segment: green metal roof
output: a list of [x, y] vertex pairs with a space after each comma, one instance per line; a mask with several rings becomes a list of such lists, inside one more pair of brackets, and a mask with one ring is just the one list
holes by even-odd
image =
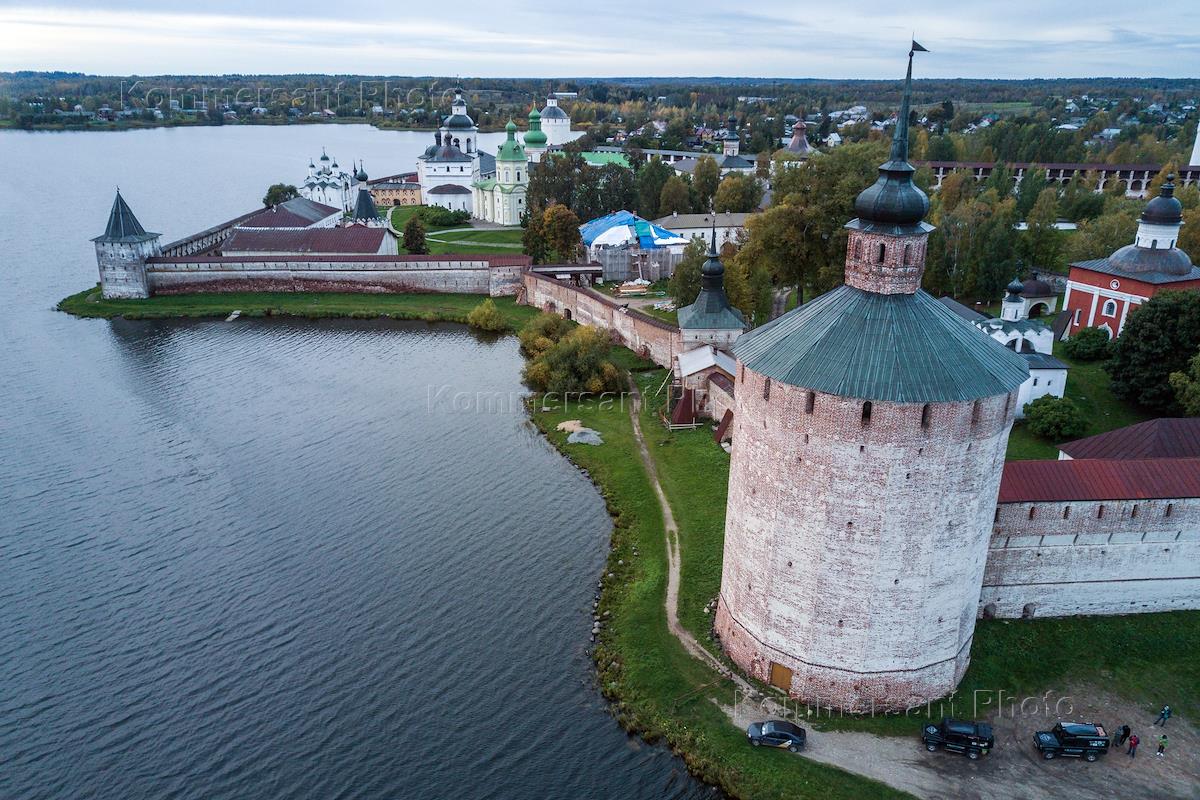
[[788, 384], [835, 395], [901, 403], [959, 402], [1009, 393], [1026, 380], [1029, 371], [1025, 360], [952, 312], [927, 293], [883, 295], [842, 286], [739, 338], [732, 351], [747, 368]]
[[678, 326], [682, 329], [728, 329], [745, 330], [747, 325], [740, 312], [730, 306], [722, 290], [719, 294], [708, 291], [702, 291], [693, 304], [679, 309], [677, 313]]
[[116, 194], [104, 235], [92, 238], [93, 242], [132, 243], [142, 242], [156, 238], [159, 234], [147, 232], [136, 218], [132, 211], [118, 190]]
[[631, 169], [631, 165], [624, 153], [598, 152], [584, 152], [580, 155], [586, 163], [592, 166], [603, 166], [607, 164], [617, 164], [622, 167]]
[[506, 132], [507, 136], [506, 141], [501, 144], [498, 150], [496, 158], [497, 161], [518, 161], [523, 162], [528, 161], [523, 147], [515, 138], [517, 127], [511, 119], [506, 126]]

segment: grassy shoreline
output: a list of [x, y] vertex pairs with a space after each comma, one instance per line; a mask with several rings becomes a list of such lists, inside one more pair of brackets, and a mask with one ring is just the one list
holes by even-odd
[[[627, 407], [620, 402], [588, 401], [546, 411], [531, 403], [531, 419], [561, 453], [588, 473], [604, 498], [614, 526], [608, 560], [601, 582], [601, 598], [598, 611], [605, 623], [593, 652], [598, 685], [622, 727], [651, 742], [665, 741], [696, 776], [735, 797], [757, 800], [795, 799], [858, 800], [911, 797], [883, 784], [810, 760], [747, 745], [744, 733], [734, 728], [716, 702], [732, 705], [735, 687], [689, 655], [667, 629], [664, 606], [667, 576], [667, 562], [661, 513], [639, 457]], [[566, 419], [581, 419], [583, 424], [600, 431], [606, 443], [598, 447], [566, 444], [566, 435], [555, 426]], [[664, 373], [656, 370], [636, 375], [646, 401], [642, 419], [643, 430], [656, 429], [653, 393]], [[681, 604], [695, 605], [686, 588], [695, 565], [685, 555]], [[687, 554], [690, 542], [681, 530], [681, 549]], [[688, 517], [679, 517], [685, 527]]]
[[[287, 316], [315, 319], [337, 317], [361, 319], [383, 318], [465, 323], [469, 312], [485, 299], [484, 295], [460, 294], [305, 293], [269, 292], [243, 292], [155, 296], [144, 300], [106, 300], [100, 297], [98, 288], [94, 287], [62, 299], [56, 309], [83, 318], [153, 319], [225, 317], [236, 310], [246, 317]], [[512, 332], [538, 313], [537, 309], [516, 304], [513, 297], [492, 298]]]

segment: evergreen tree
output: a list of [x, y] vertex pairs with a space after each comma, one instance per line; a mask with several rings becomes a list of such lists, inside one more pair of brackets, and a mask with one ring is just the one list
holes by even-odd
[[642, 166], [638, 172], [636, 178], [638, 197], [638, 214], [645, 219], [654, 219], [660, 217], [659, 204], [664, 184], [673, 174], [672, 168], [662, 163], [659, 158], [653, 157], [650, 162]]
[[1022, 221], [1027, 218], [1044, 189], [1048, 187], [1048, 182], [1045, 170], [1034, 168], [1028, 168], [1018, 186], [1017, 199], [1017, 215]]
[[426, 231], [424, 223], [418, 215], [414, 214], [407, 222], [403, 230], [403, 245], [406, 252], [413, 255], [429, 253], [426, 241]]

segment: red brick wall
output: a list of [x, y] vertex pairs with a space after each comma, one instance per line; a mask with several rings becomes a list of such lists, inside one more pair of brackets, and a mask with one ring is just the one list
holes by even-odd
[[[914, 294], [919, 287], [924, 266], [927, 235], [923, 233], [901, 236], [896, 236], [852, 230], [849, 237], [845, 274], [845, 283], [860, 289], [886, 294]], [[878, 258], [881, 244], [883, 248], [883, 259]]]

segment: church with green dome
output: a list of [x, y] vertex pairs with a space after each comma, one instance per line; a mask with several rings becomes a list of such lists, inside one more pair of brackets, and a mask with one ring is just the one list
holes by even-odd
[[529, 143], [530, 136], [541, 132], [532, 128], [525, 136], [526, 145], [517, 140], [517, 125], [510, 119], [506, 126], [506, 140], [498, 147], [494, 175], [473, 182], [472, 186], [474, 217], [481, 220], [507, 226], [519, 225], [526, 208], [526, 196], [528, 184], [529, 160], [526, 148]]

